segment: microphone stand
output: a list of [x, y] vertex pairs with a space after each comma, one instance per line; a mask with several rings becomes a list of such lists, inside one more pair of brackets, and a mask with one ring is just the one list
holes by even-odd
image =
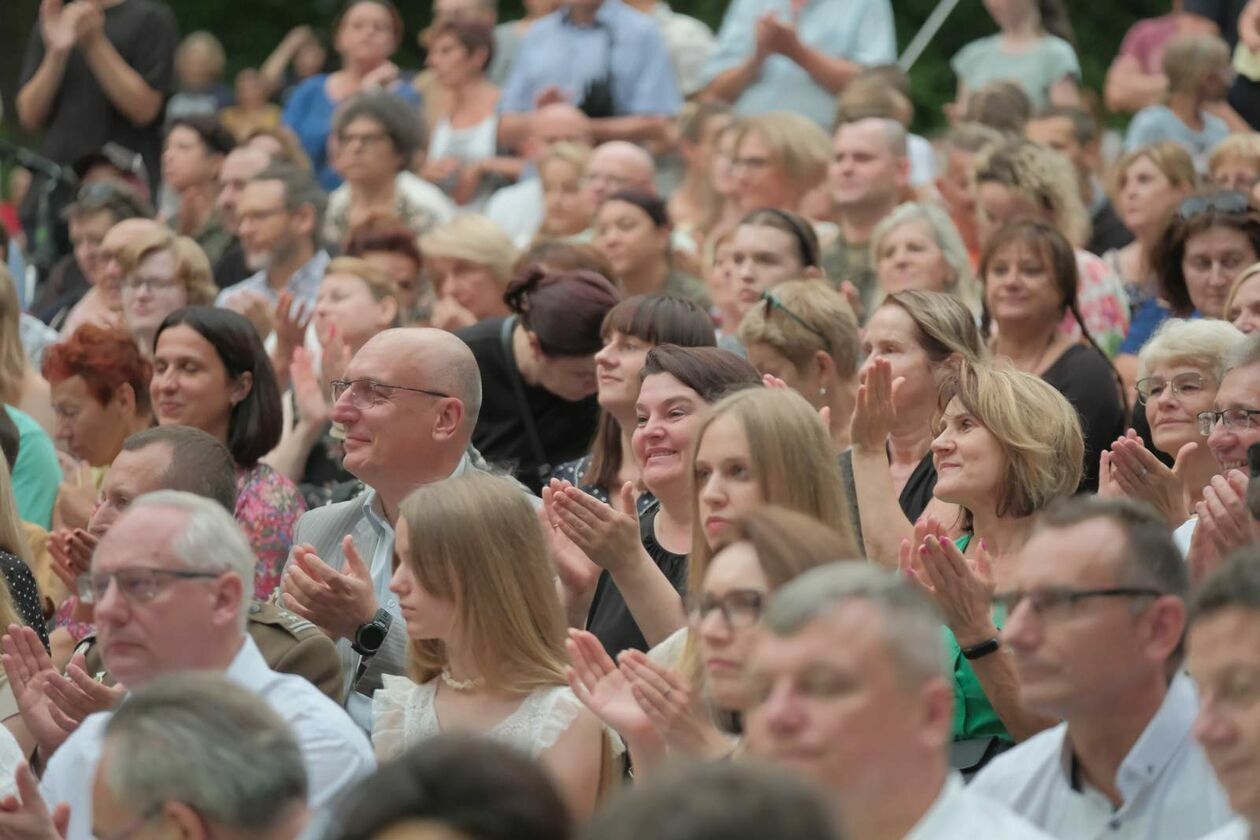
[[0, 160], [6, 160], [43, 176], [39, 189], [37, 208], [38, 227], [31, 235], [30, 256], [31, 262], [39, 271], [41, 276], [46, 275], [58, 258], [54, 232], [58, 221], [55, 215], [53, 197], [60, 185], [64, 184], [72, 188], [78, 184], [78, 179], [71, 168], [9, 141], [0, 140]]

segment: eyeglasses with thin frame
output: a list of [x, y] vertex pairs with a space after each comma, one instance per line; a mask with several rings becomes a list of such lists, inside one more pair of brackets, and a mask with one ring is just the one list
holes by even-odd
[[1147, 377], [1137, 381], [1136, 388], [1138, 395], [1138, 403], [1143, 404], [1152, 399], [1158, 400], [1162, 396], [1166, 389], [1170, 389], [1173, 396], [1178, 398], [1200, 394], [1207, 387], [1209, 380], [1201, 374], [1194, 372], [1185, 372], [1174, 376], [1171, 380], [1156, 376]]
[[694, 625], [699, 625], [715, 610], [719, 611], [727, 625], [733, 628], [743, 629], [755, 626], [760, 620], [765, 599], [765, 594], [758, 590], [738, 589], [729, 591], [721, 596], [699, 594], [688, 598], [688, 614]]
[[132, 276], [125, 279], [122, 284], [123, 289], [132, 292], [138, 292], [143, 288], [152, 293], [160, 293], [168, 291], [175, 287], [178, 281], [173, 278], [163, 278]]
[[766, 303], [766, 311], [765, 316], [767, 321], [772, 310], [777, 310], [821, 339], [826, 349], [830, 352], [830, 340], [822, 331], [810, 324], [784, 304], [771, 290], [762, 291], [761, 299]]
[[1016, 590], [995, 595], [994, 604], [1003, 609], [1008, 616], [1012, 614], [1020, 604], [1027, 600], [1035, 614], [1042, 617], [1068, 613], [1080, 602], [1088, 599], [1105, 598], [1156, 598], [1166, 594], [1151, 587], [1114, 587], [1090, 589], [1075, 589], [1068, 587], [1053, 587], [1026, 591]]
[[365, 149], [370, 148], [381, 142], [389, 139], [389, 134], [382, 132], [374, 132], [370, 133], [343, 133], [338, 135], [338, 140], [343, 146], [350, 147], [356, 145], [360, 145]]
[[127, 600], [137, 603], [145, 603], [153, 600], [161, 589], [170, 582], [181, 580], [212, 579], [220, 577], [223, 572], [200, 572], [188, 570], [171, 570], [147, 568], [129, 568], [107, 573], [84, 573], [76, 579], [77, 594], [84, 604], [98, 604], [108, 591], [112, 582], [116, 583], [119, 590]]
[[1250, 208], [1249, 198], [1246, 194], [1234, 191], [1228, 191], [1205, 195], [1193, 195], [1185, 199], [1177, 206], [1176, 215], [1179, 220], [1185, 221], [1204, 213], [1213, 212], [1224, 215], [1237, 215], [1246, 213]]
[[392, 399], [394, 391], [402, 391], [418, 393], [442, 399], [450, 398], [450, 395], [432, 390], [384, 383], [369, 379], [358, 379], [354, 380], [334, 380], [330, 384], [333, 401], [338, 402], [345, 393], [349, 392], [350, 405], [360, 410], [374, 407]]
[[1256, 427], [1257, 422], [1254, 418], [1260, 415], [1260, 410], [1256, 410], [1244, 408], [1233, 408], [1220, 411], [1206, 411], [1198, 413], [1196, 417], [1200, 434], [1206, 437], [1211, 434], [1213, 430], [1218, 424], [1227, 429], [1250, 429]]

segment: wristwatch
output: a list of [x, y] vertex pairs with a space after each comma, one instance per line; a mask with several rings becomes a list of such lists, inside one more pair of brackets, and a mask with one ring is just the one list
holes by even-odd
[[360, 626], [356, 631], [352, 644], [352, 648], [355, 652], [364, 657], [370, 657], [377, 653], [387, 636], [392, 620], [392, 614], [383, 609], [378, 609], [371, 621]]
[[973, 646], [961, 649], [962, 655], [968, 660], [975, 660], [986, 656], [999, 650], [1001, 646], [999, 637], [994, 637], [990, 639]]

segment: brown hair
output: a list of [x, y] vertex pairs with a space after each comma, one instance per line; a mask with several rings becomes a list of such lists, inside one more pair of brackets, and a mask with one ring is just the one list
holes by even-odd
[[896, 306], [909, 315], [917, 330], [916, 342], [933, 363], [941, 364], [956, 353], [962, 358], [974, 363], [984, 358], [986, 351], [972, 313], [960, 299], [948, 293], [919, 290], [908, 290], [888, 295], [880, 306]]
[[716, 347], [682, 347], [663, 343], [649, 351], [640, 374], [641, 381], [652, 375], [668, 374], [698, 394], [707, 403], [714, 403], [729, 393], [751, 387], [762, 387], [761, 375], [747, 360], [727, 350]]
[[519, 316], [521, 324], [538, 339], [540, 351], [547, 356], [576, 357], [594, 354], [602, 347], [601, 334], [602, 324], [607, 314], [620, 299], [619, 291], [607, 278], [594, 272], [584, 270], [549, 272], [539, 268], [533, 268], [509, 284], [503, 299], [508, 307]]
[[1151, 262], [1157, 273], [1161, 298], [1168, 302], [1173, 316], [1188, 317], [1196, 309], [1187, 289], [1182, 263], [1189, 239], [1214, 228], [1225, 228], [1238, 231], [1246, 236], [1256, 254], [1260, 256], [1260, 213], [1247, 198], [1248, 208], [1240, 213], [1216, 208], [1210, 202], [1218, 193], [1205, 192], [1196, 194], [1185, 201], [1196, 200], [1204, 203], [1203, 209], [1187, 216], [1178, 208], [1171, 218], [1167, 227], [1152, 249]]
[[494, 31], [492, 26], [481, 22], [445, 20], [440, 21], [427, 32], [427, 42], [430, 47], [439, 36], [448, 35], [455, 39], [469, 55], [481, 50], [485, 50], [485, 58], [480, 68], [484, 73], [494, 60]]

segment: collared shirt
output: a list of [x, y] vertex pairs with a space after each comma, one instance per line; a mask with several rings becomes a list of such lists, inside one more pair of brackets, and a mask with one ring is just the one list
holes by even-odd
[[1249, 822], [1240, 816], [1225, 826], [1198, 839], [1202, 840], [1251, 840], [1253, 833]]
[[[342, 709], [304, 678], [270, 670], [253, 640], [246, 635], [239, 651], [223, 675], [261, 697], [289, 726], [302, 752], [308, 776], [308, 802], [313, 809], [319, 809], [375, 770], [375, 761], [369, 741]], [[88, 717], [51, 758], [41, 781], [41, 791], [50, 808], [64, 801], [72, 806], [68, 840], [87, 840], [92, 837], [92, 780], [101, 755], [106, 726], [113, 712], [101, 712]]]
[[[315, 252], [311, 259], [296, 270], [285, 285], [285, 289], [294, 295], [294, 305], [313, 306], [321, 283], [331, 258], [327, 252], [321, 249]], [[221, 291], [216, 299], [215, 306], [223, 306], [234, 296], [244, 291], [250, 291], [263, 295], [272, 305], [278, 300], [278, 293], [268, 281], [268, 273], [265, 268], [240, 282]]]
[[1067, 840], [1121, 837], [1148, 840], [1182, 840], [1201, 836], [1227, 823], [1232, 817], [1228, 802], [1203, 752], [1190, 733], [1198, 708], [1197, 694], [1189, 677], [1180, 672], [1172, 681], [1163, 702], [1118, 769], [1115, 782], [1124, 802], [1117, 810], [1100, 791], [1074, 780], [1075, 758], [1068, 739], [1067, 722], [1043, 732], [994, 759], [971, 783], [972, 790], [1000, 801], [1049, 834]]
[[950, 772], [936, 800], [915, 826], [905, 835], [904, 840], [973, 840], [980, 836], [1013, 840], [1049, 840], [1049, 836], [1001, 804], [978, 794], [964, 786], [960, 773]]
[[572, 23], [565, 8], [544, 16], [532, 25], [523, 38], [500, 101], [500, 111], [507, 113], [533, 111], [536, 95], [550, 87], [559, 87], [575, 105], [581, 102], [590, 84], [611, 76], [615, 115], [674, 115], [683, 105], [664, 40], [653, 18], [627, 6], [620, 0], [605, 0], [596, 12], [594, 26], [580, 26]]
[[[866, 66], [892, 63], [897, 59], [892, 4], [887, 0], [808, 0], [800, 12], [796, 29], [802, 44], [833, 58], [844, 58]], [[781, 54], [767, 57], [757, 78], [739, 95], [734, 104], [735, 110], [742, 115], [754, 115], [774, 111], [793, 111], [809, 117], [830, 132], [836, 116], [836, 95], [817, 84], [804, 68]], [[705, 83], [749, 60], [754, 54], [756, 21], [764, 14], [772, 12], [782, 21], [792, 20], [791, 0], [734, 0], [727, 10], [717, 36], [717, 50], [704, 70]]]

